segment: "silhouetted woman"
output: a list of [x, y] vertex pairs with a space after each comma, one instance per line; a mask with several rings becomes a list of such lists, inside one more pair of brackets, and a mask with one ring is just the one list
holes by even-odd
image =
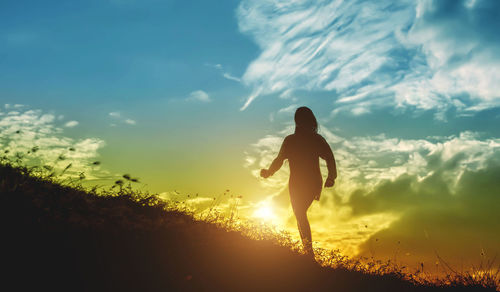
[[260, 174], [264, 179], [272, 175], [281, 168], [284, 160], [288, 159], [290, 168], [289, 189], [291, 204], [297, 221], [298, 227], [305, 252], [311, 255], [313, 254], [311, 232], [309, 222], [307, 216], [307, 211], [314, 199], [319, 200], [322, 188], [322, 177], [319, 164], [320, 157], [326, 161], [328, 170], [328, 176], [325, 183], [325, 187], [333, 187], [337, 175], [335, 159], [330, 147], [324, 138], [317, 133], [318, 127], [316, 119], [312, 111], [306, 107], [299, 107], [295, 113], [295, 133], [287, 136], [284, 140], [278, 155], [274, 160], [269, 168], [261, 170]]

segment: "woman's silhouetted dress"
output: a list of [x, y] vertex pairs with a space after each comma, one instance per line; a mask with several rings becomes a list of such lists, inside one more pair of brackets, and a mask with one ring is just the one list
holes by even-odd
[[283, 142], [278, 155], [274, 160], [269, 168], [261, 170], [261, 176], [265, 178], [273, 174], [280, 169], [285, 159], [288, 159], [290, 168], [289, 190], [292, 207], [297, 220], [299, 230], [306, 253], [312, 254], [312, 242], [310, 226], [307, 217], [307, 211], [314, 199], [319, 200], [322, 188], [322, 177], [319, 164], [319, 158], [323, 159], [327, 162], [328, 176], [324, 187], [332, 187], [337, 176], [336, 164], [334, 156], [329, 145], [323, 137], [317, 133], [317, 123], [313, 113], [308, 107], [302, 107], [296, 110], [295, 116], [296, 128], [295, 133], [286, 137]]

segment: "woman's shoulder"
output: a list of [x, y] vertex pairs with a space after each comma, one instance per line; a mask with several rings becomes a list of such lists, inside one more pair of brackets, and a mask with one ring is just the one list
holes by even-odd
[[325, 139], [321, 134], [317, 133], [312, 133], [312, 137], [314, 140], [321, 141], [325, 140]]
[[283, 144], [290, 144], [290, 142], [291, 142], [295, 139], [294, 134], [291, 134], [287, 136], [283, 139]]
[[311, 137], [311, 136], [318, 139], [324, 139], [323, 136], [318, 133], [314, 132], [310, 132], [306, 133], [294, 133], [290, 134], [284, 138], [286, 139], [290, 139], [303, 137], [304, 136]]
[[325, 138], [319, 134], [317, 133], [313, 133], [301, 134], [294, 133], [285, 137], [284, 142], [290, 143], [291, 141], [293, 144], [293, 141], [301, 141], [305, 140], [314, 141], [319, 143], [326, 142]]

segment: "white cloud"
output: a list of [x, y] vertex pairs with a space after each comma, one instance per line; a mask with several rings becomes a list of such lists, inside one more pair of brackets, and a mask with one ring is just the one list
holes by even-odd
[[[391, 180], [403, 174], [414, 175], [420, 178], [424, 178], [434, 171], [433, 166], [428, 162], [434, 157], [445, 163], [461, 156], [460, 163], [454, 168], [449, 170], [447, 175], [451, 187], [455, 184], [465, 170], [477, 171], [484, 168], [492, 157], [500, 154], [500, 139], [496, 138], [481, 139], [478, 133], [464, 131], [457, 136], [439, 137], [431, 137], [424, 139], [409, 139], [389, 138], [383, 135], [361, 137], [343, 138], [322, 127], [321, 130], [322, 134], [331, 146], [337, 161], [339, 172], [339, 183], [336, 187], [336, 191], [346, 198], [356, 188], [369, 188], [384, 180]], [[277, 153], [285, 135], [292, 132], [290, 127], [279, 135], [269, 135], [261, 139], [252, 145], [253, 151], [246, 153], [245, 166], [251, 168], [251, 172], [258, 178], [260, 168], [267, 168], [275, 157]], [[275, 176], [262, 182], [272, 194], [281, 191], [285, 188], [288, 180], [288, 168], [284, 166], [284, 170], [277, 172]], [[323, 164], [322, 172], [326, 175], [327, 171]]]
[[280, 108], [282, 109], [278, 110], [278, 113], [286, 113], [291, 114], [289, 113], [294, 113], [295, 111], [298, 107], [298, 105], [297, 104], [293, 104], [284, 108]]
[[234, 76], [228, 73], [224, 73], [223, 76], [225, 78], [229, 80], [235, 81], [237, 82], [241, 82], [241, 78]]
[[79, 123], [80, 122], [76, 121], [72, 120], [74, 121], [68, 121], [67, 124], [66, 122], [64, 126], [70, 128], [77, 126]]
[[0, 145], [3, 150], [9, 150], [8, 154], [11, 158], [17, 153], [21, 153], [25, 156], [24, 161], [38, 166], [45, 165], [51, 166], [56, 170], [60, 171], [71, 163], [71, 168], [66, 171], [66, 175], [77, 176], [83, 171], [88, 179], [100, 179], [109, 174], [98, 166], [91, 165], [99, 157], [98, 150], [106, 144], [103, 140], [96, 138], [90, 138], [78, 140], [67, 137], [63, 135], [63, 128], [57, 126], [55, 116], [51, 114], [45, 114], [40, 110], [26, 110], [17, 112], [12, 111], [7, 115], [0, 117]]
[[[113, 120], [130, 125], [135, 125], [137, 124], [136, 120], [131, 119], [124, 116], [121, 112], [117, 111], [113, 111], [108, 114]], [[111, 122], [110, 126], [114, 127], [118, 125], [116, 123], [112, 123]]]
[[369, 112], [370, 112], [368, 108], [360, 106], [358, 107], [356, 107], [351, 110], [352, 114], [356, 116], [365, 114]]
[[[251, 35], [262, 50], [260, 56], [250, 64], [242, 78], [244, 83], [254, 88], [254, 93], [248, 98], [246, 106], [259, 95], [285, 91], [289, 89], [322, 90], [337, 90], [345, 96], [354, 95], [361, 82], [373, 83], [373, 73], [385, 65], [393, 63], [389, 55], [390, 51], [400, 46], [393, 32], [408, 25], [412, 19], [413, 9], [407, 6], [408, 1], [403, 1], [397, 6], [385, 1], [373, 2], [351, 1], [287, 1], [243, 1], [237, 12], [240, 31]], [[387, 75], [376, 81], [388, 85], [392, 82]]]
[[[344, 252], [352, 255], [358, 252], [358, 247], [376, 233], [391, 226], [400, 219], [401, 214], [395, 212], [383, 211], [354, 216], [350, 199], [361, 190], [366, 193], [376, 189], [383, 194], [385, 190], [380, 191], [380, 186], [389, 182], [395, 183], [399, 179], [405, 176], [415, 178], [416, 185], [437, 173], [445, 186], [440, 186], [453, 194], [460, 191], [459, 181], [469, 171], [478, 171], [486, 169], [492, 161], [500, 161], [500, 138], [482, 138], [480, 134], [466, 131], [454, 136], [440, 137], [429, 137], [421, 139], [404, 139], [388, 137], [384, 135], [345, 138], [330, 132], [326, 127], [321, 127], [321, 134], [331, 146], [336, 159], [339, 174], [334, 189], [324, 189], [320, 203], [312, 205], [309, 216], [313, 228], [313, 238], [321, 241], [321, 246], [331, 248], [339, 248]], [[259, 169], [268, 167], [276, 156], [284, 137], [293, 132], [293, 127], [289, 127], [279, 134], [266, 136], [258, 140], [246, 154], [243, 164], [261, 183], [269, 198], [277, 201], [284, 210], [282, 214], [285, 218], [294, 214], [289, 209], [287, 182], [290, 174], [286, 161], [281, 170], [268, 179], [259, 179]], [[290, 217], [286, 226], [287, 230], [296, 233], [295, 221]], [[327, 173], [326, 164], [321, 160], [321, 170], [325, 178]], [[424, 183], [420, 188], [426, 196]], [[439, 193], [439, 188], [431, 191]], [[279, 202], [279, 197], [286, 198]], [[440, 202], [438, 197], [433, 202]], [[405, 206], [409, 209], [415, 206]]]
[[125, 119], [125, 121], [124, 122], [131, 125], [136, 125], [136, 121], [131, 119]]
[[410, 1], [326, 1], [243, 0], [237, 10], [240, 31], [252, 37], [261, 50], [260, 55], [250, 63], [242, 78], [242, 82], [253, 89], [242, 109], [246, 108], [257, 97], [273, 93], [281, 94], [294, 89], [335, 91], [337, 97], [335, 112], [348, 111], [355, 115], [370, 113], [372, 108], [389, 107], [405, 107], [439, 111], [437, 117], [443, 117], [443, 112], [452, 107], [460, 111], [474, 111], [500, 105], [500, 59], [498, 55], [500, 48], [500, 38], [492, 27], [498, 27], [499, 21], [487, 11], [500, 11], [499, 1], [434, 1], [430, 0]]
[[5, 109], [19, 109], [24, 107], [24, 105], [20, 104], [6, 104], [4, 105]]
[[109, 116], [115, 118], [119, 118], [121, 117], [121, 113], [119, 112], [111, 112], [110, 111]]
[[419, 0], [417, 7], [417, 17], [407, 37], [407, 41], [421, 46], [432, 74], [426, 81], [431, 90], [446, 96], [449, 102], [453, 96], [465, 93], [470, 95], [471, 101], [466, 110], [479, 110], [500, 105], [500, 57], [497, 53], [500, 49], [500, 38], [493, 27], [498, 27], [500, 23], [496, 16], [492, 16], [491, 11], [500, 11], [500, 6], [498, 2], [485, 0], [480, 3], [476, 1], [454, 1], [447, 3], [437, 1]]
[[197, 90], [190, 93], [188, 98], [187, 99], [187, 100], [191, 100], [205, 102], [210, 102], [211, 100], [210, 96], [205, 91], [201, 90]]
[[217, 70], [222, 73], [222, 76], [227, 79], [230, 80], [238, 82], [241, 82], [241, 78], [238, 77], [233, 75], [230, 73], [225, 71], [222, 65], [223, 64], [216, 64], [214, 65], [212, 64], [207, 63], [204, 65], [215, 68]]

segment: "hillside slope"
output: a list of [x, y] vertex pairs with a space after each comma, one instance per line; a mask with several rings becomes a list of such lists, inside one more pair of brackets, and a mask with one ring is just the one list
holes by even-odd
[[8, 272], [3, 274], [3, 285], [17, 291], [242, 291], [474, 291], [495, 291], [479, 287], [443, 287], [418, 286], [400, 279], [395, 275], [379, 276], [341, 269], [324, 268], [306, 257], [266, 240], [258, 241], [249, 239], [237, 232], [224, 230], [211, 223], [196, 221], [190, 216], [177, 211], [165, 211], [164, 206], [153, 197], [138, 198], [130, 195], [98, 196], [78, 188], [69, 187], [31, 176], [26, 170], [0, 165], [0, 209], [2, 237], [2, 263]]

